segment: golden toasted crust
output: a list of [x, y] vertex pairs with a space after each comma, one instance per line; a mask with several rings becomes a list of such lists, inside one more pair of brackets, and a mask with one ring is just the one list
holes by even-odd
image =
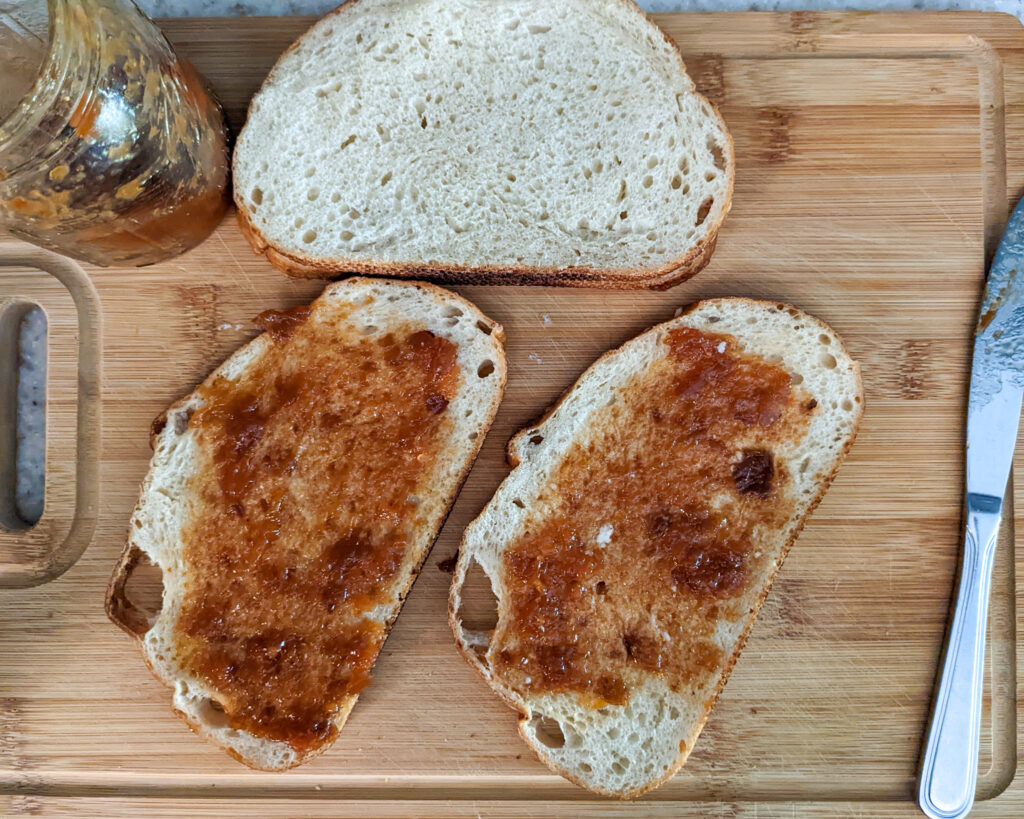
[[[400, 278], [422, 279], [443, 284], [474, 284], [560, 286], [600, 289], [668, 289], [694, 276], [709, 263], [715, 249], [719, 230], [731, 207], [735, 173], [734, 142], [716, 105], [695, 90], [694, 94], [708, 105], [727, 140], [726, 163], [728, 198], [705, 236], [682, 256], [654, 268], [629, 268], [607, 269], [582, 266], [567, 268], [520, 265], [445, 265], [430, 263], [378, 261], [340, 257], [323, 259], [275, 246], [253, 223], [243, 197], [236, 189], [234, 197], [240, 229], [257, 255], [263, 255], [277, 269], [295, 278], [336, 278], [354, 274]], [[632, 0], [619, 0], [622, 4], [632, 7], [657, 29], [678, 60], [680, 71], [687, 71], [678, 43], [671, 38]], [[280, 63], [301, 41], [301, 37], [282, 53], [259, 89], [273, 82]], [[356, 5], [360, 0], [347, 0], [323, 18], [336, 16]]]
[[[490, 407], [451, 491], [446, 498], [437, 525], [430, 535], [424, 548], [397, 597], [398, 603], [393, 614], [384, 625], [385, 638], [389, 634], [406, 598], [449, 514], [462, 486], [469, 474], [499, 408], [507, 378], [507, 370], [504, 346], [505, 334], [502, 325], [488, 318], [473, 304], [463, 297], [432, 284], [419, 282], [395, 282], [402, 285], [418, 287], [439, 298], [460, 304], [469, 313], [486, 321], [496, 342], [494, 354], [497, 358], [494, 374], [499, 378]], [[144, 554], [129, 534], [125, 547], [108, 583], [105, 598], [105, 610], [109, 619], [140, 645], [149, 625], [144, 615], [136, 609], [125, 594], [128, 580]], [[327, 750], [343, 727], [358, 698], [354, 694], [342, 703], [333, 719], [337, 732], [335, 736], [299, 755], [287, 766], [262, 766], [256, 760], [242, 755], [204, 730], [204, 726], [184, 712], [172, 706], [172, 710], [197, 734], [221, 748], [240, 762], [257, 770], [278, 771], [298, 766]], [[171, 417], [188, 402], [187, 395], [158, 415], [151, 430], [151, 445]], [[142, 651], [143, 658], [151, 673], [164, 684], [172, 687], [175, 681], [164, 676], [154, 667], [147, 653]], [[217, 366], [203, 383], [208, 383], [216, 379], [226, 365], [226, 361]]]
[[[712, 696], [704, 702], [700, 720], [693, 735], [699, 735], [728, 680], [773, 583], [775, 576], [810, 516], [822, 500], [856, 439], [864, 410], [864, 395], [859, 364], [851, 357], [839, 337], [835, 336], [844, 357], [851, 362], [856, 378], [858, 400], [854, 401], [852, 430], [830, 472], [819, 481], [816, 492], [781, 549], [778, 558], [763, 587], [732, 653], [725, 661], [720, 679]], [[465, 659], [491, 687], [494, 692], [518, 714], [518, 731], [523, 739], [549, 769], [577, 785], [603, 796], [624, 800], [634, 799], [661, 786], [679, 771], [687, 760], [693, 746], [681, 750], [673, 765], [662, 775], [631, 792], [612, 791], [581, 780], [572, 770], [557, 764], [539, 748], [524, 728], [530, 718], [521, 701], [513, 699], [504, 687], [496, 684], [482, 663], [478, 661], [471, 647], [460, 638], [461, 628], [458, 612], [460, 588], [456, 586], [459, 575], [458, 569], [449, 593], [448, 610], [449, 624], [455, 634], [458, 649]], [[535, 434], [538, 427], [551, 417], [588, 373], [605, 360], [619, 353], [621, 346], [602, 353], [577, 379], [535, 422], [524, 427], [509, 440], [505, 456], [511, 468], [520, 465], [519, 453], [523, 440]], [[707, 300], [728, 303], [740, 308], [758, 305], [758, 300], [740, 297]], [[801, 311], [803, 320], [820, 328], [823, 333], [833, 334], [824, 322]], [[684, 307], [677, 318], [695, 310], [708, 301], [698, 301]], [[629, 342], [657, 332], [670, 321], [653, 326]], [[458, 551], [460, 562], [470, 553], [464, 536]], [[797, 310], [789, 304], [776, 301], [775, 305], [780, 311]]]

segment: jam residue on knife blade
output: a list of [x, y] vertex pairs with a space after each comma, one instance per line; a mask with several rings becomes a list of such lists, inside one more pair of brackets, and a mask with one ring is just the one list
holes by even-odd
[[428, 490], [429, 468], [452, 425], [445, 411], [461, 380], [454, 343], [414, 327], [370, 337], [335, 319], [320, 321], [305, 307], [259, 317], [275, 342], [258, 362], [233, 381], [220, 377], [200, 388], [204, 405], [188, 421], [205, 466], [190, 480], [196, 502], [184, 538], [188, 577], [175, 637], [179, 662], [212, 689], [229, 725], [264, 738], [286, 741], [300, 753], [333, 737], [332, 717], [347, 698], [363, 689], [386, 634], [370, 616], [372, 608], [397, 601], [397, 582], [409, 539], [418, 522], [418, 495]]
[[734, 621], [747, 613], [733, 604], [764, 561], [753, 545], [756, 527], [778, 527], [790, 516], [789, 475], [784, 465], [772, 462], [771, 449], [799, 435], [814, 409], [783, 368], [743, 352], [733, 337], [683, 327], [666, 332], [663, 341], [665, 355], [624, 390], [589, 423], [595, 434], [570, 448], [537, 504], [546, 511], [527, 521], [524, 532], [505, 550], [502, 565], [508, 605], [493, 634], [489, 654], [496, 673], [514, 690], [530, 694], [574, 692], [589, 707], [628, 703], [630, 688], [643, 671], [659, 673], [672, 689], [697, 689], [724, 660], [713, 633], [719, 615]]

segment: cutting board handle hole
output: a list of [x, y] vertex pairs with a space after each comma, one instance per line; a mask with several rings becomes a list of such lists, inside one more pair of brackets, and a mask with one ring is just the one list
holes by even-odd
[[44, 310], [33, 301], [16, 298], [0, 302], [0, 382], [6, 386], [0, 393], [0, 529], [15, 532], [30, 530], [42, 517], [45, 499], [46, 404], [47, 349], [47, 319]]

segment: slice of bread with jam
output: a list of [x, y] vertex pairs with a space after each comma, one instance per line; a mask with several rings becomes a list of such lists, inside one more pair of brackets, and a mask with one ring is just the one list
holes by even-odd
[[[511, 439], [508, 455], [514, 468], [463, 537], [450, 596], [450, 619], [460, 650], [503, 699], [520, 712], [519, 732], [544, 763], [568, 779], [601, 794], [630, 799], [660, 785], [683, 765], [734, 665], [775, 574], [812, 509], [820, 501], [854, 439], [863, 410], [859, 368], [830, 327], [790, 306], [744, 299], [717, 299], [696, 303], [676, 319], [657, 326], [597, 360], [546, 416]], [[464, 584], [481, 569], [498, 603], [495, 629], [476, 629], [462, 613], [463, 600], [480, 593]]]
[[[230, 357], [193, 392], [170, 407], [154, 425], [152, 461], [130, 524], [128, 543], [108, 589], [107, 614], [137, 640], [152, 672], [172, 689], [173, 708], [197, 731], [255, 769], [278, 770], [295, 766], [331, 745], [364, 687], [394, 619], [480, 447], [500, 402], [506, 375], [502, 328], [462, 298], [432, 285], [354, 278], [330, 286], [310, 305], [264, 314], [257, 320], [266, 331]], [[132, 597], [129, 579], [144, 559], [158, 566], [163, 579], [162, 608], [151, 618]]]

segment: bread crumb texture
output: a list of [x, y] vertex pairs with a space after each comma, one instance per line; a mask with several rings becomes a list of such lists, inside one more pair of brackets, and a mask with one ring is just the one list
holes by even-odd
[[253, 102], [234, 154], [235, 201], [266, 244], [292, 258], [316, 263], [353, 262], [461, 267], [665, 271], [680, 263], [715, 233], [730, 204], [733, 174], [732, 142], [717, 111], [695, 91], [676, 46], [630, 1], [574, 0], [567, 4], [536, 0], [358, 0], [321, 20], [284, 55]]

